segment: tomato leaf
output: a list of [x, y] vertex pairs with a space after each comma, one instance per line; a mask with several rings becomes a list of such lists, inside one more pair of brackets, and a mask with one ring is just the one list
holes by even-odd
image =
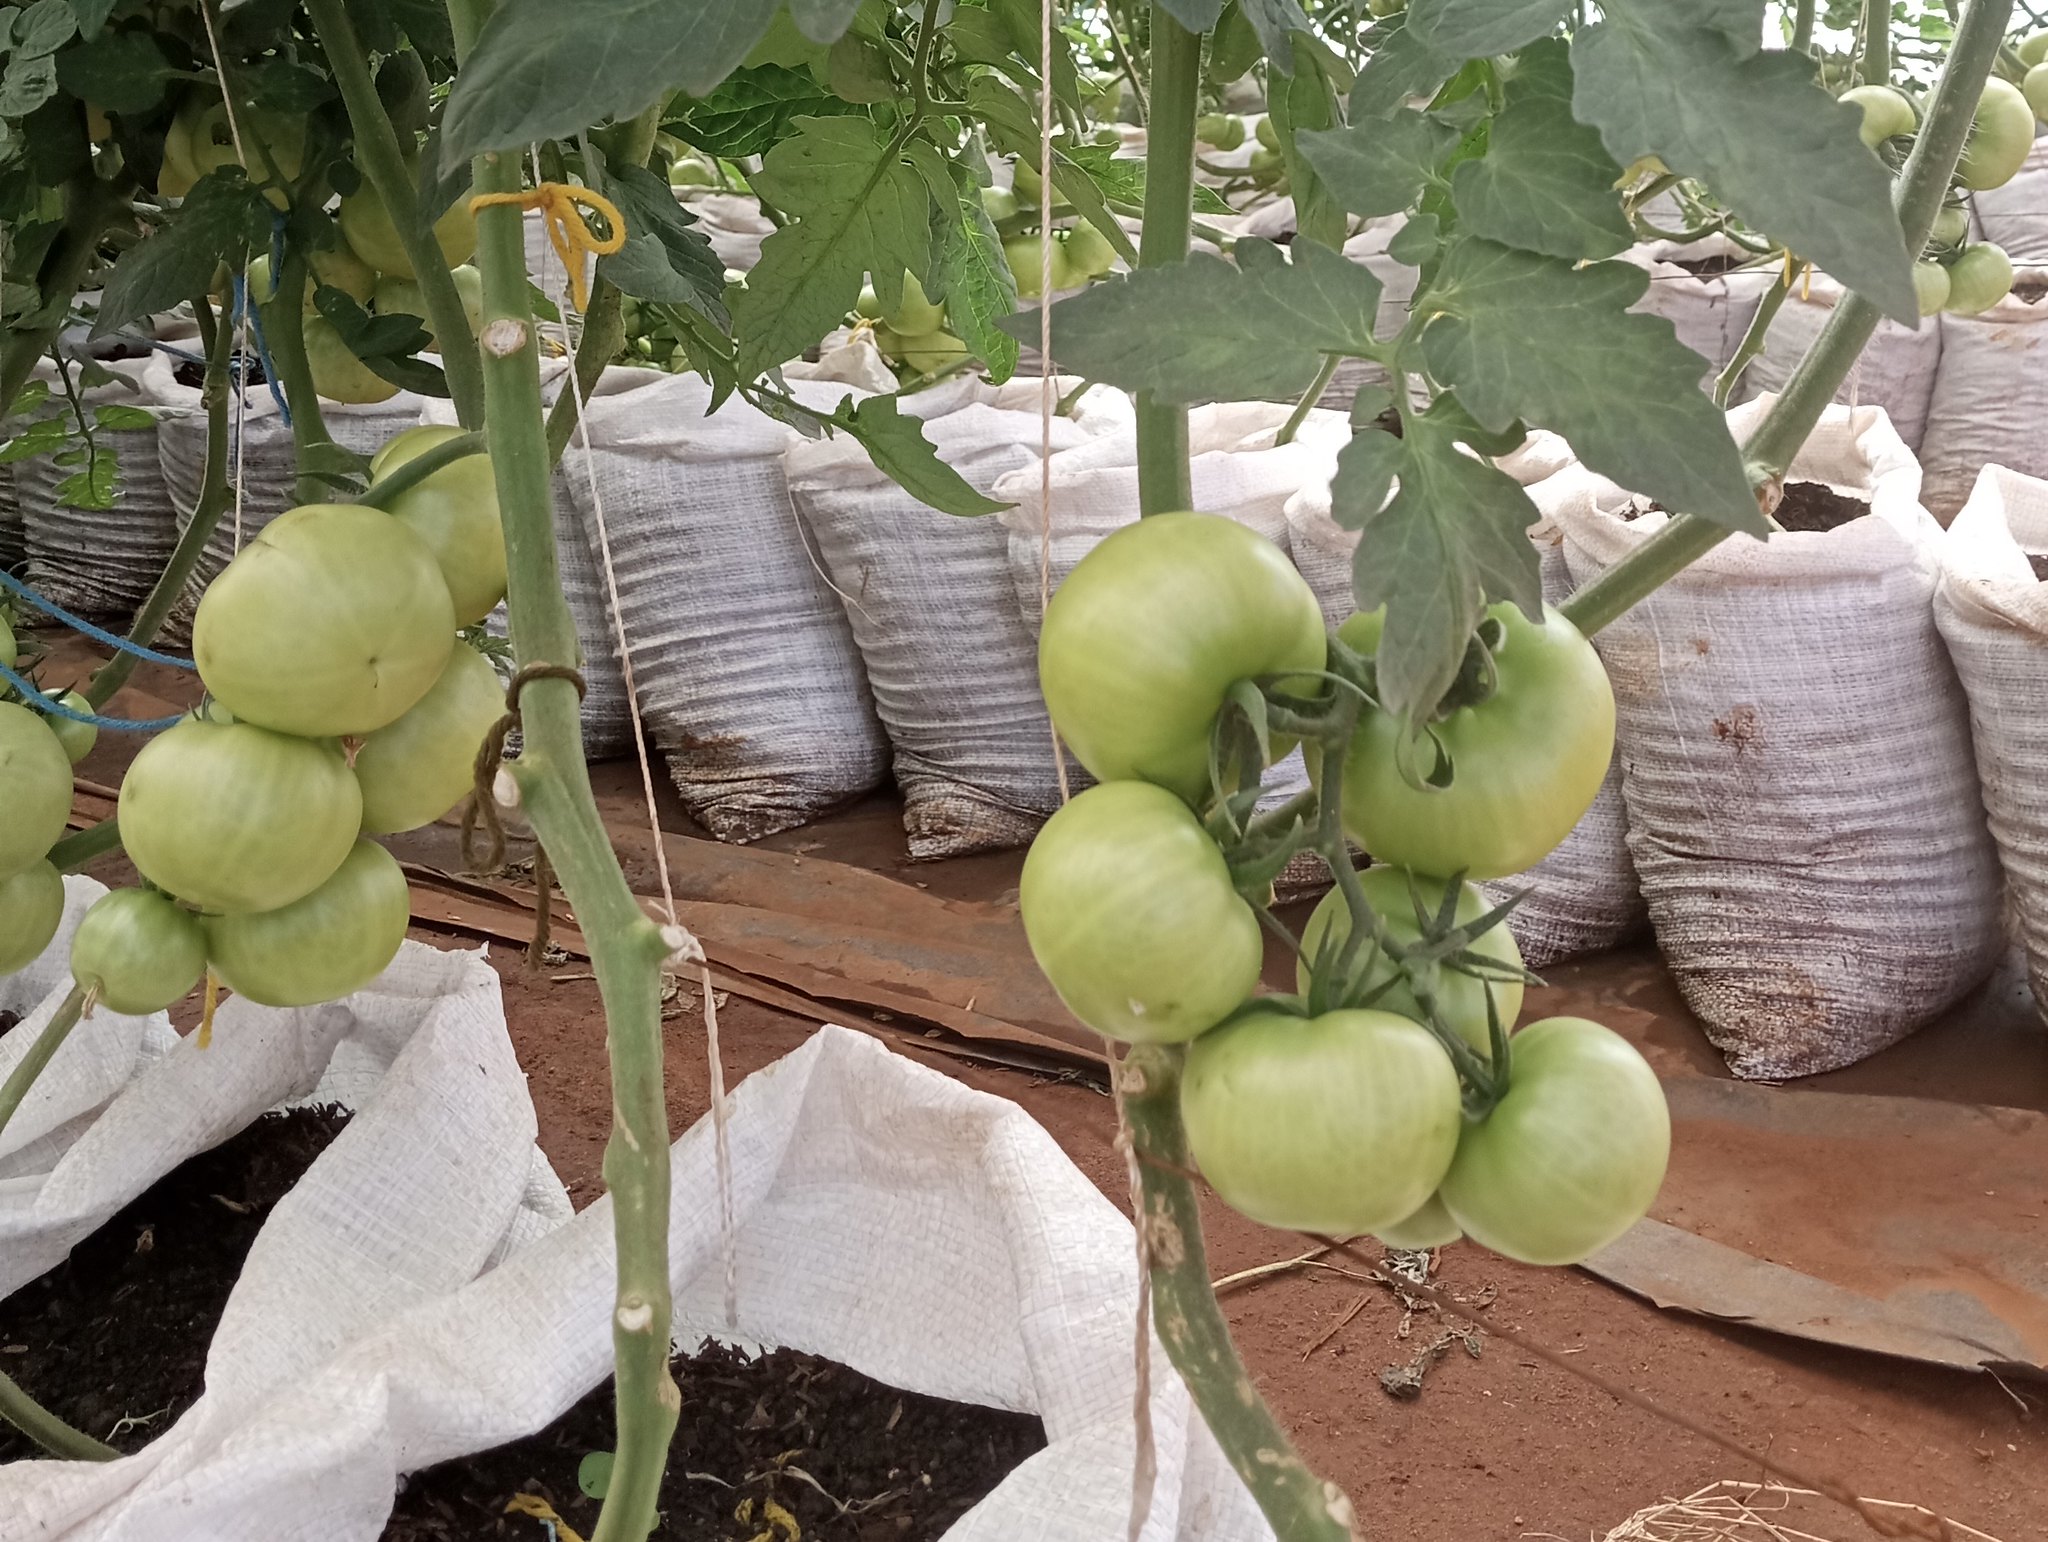
[[133, 30], [108, 33], [56, 55], [57, 82], [72, 95], [91, 102], [105, 111], [123, 114], [146, 113], [162, 102], [172, 67], [150, 31]]
[[1452, 178], [1452, 198], [1463, 231], [1505, 244], [1567, 258], [1596, 258], [1618, 254], [1633, 242], [1633, 233], [1614, 186], [1622, 170], [1606, 152], [1597, 132], [1578, 123], [1571, 114], [1572, 70], [1565, 43], [1545, 40], [1527, 49], [1506, 88], [1505, 107], [1492, 123], [1485, 155], [1458, 166]]
[[1582, 266], [1468, 237], [1451, 243], [1428, 290], [1415, 302], [1423, 317], [1419, 347], [1435, 377], [1451, 384], [1479, 425], [1505, 430], [1517, 417], [1563, 434], [1588, 466], [1637, 491], [1734, 529], [1765, 532], [1740, 455], [1721, 413], [1697, 387], [1699, 360], [1664, 319], [1627, 311], [1647, 289], [1648, 273], [1627, 263], [1605, 262]]
[[895, 394], [871, 396], [855, 404], [851, 397], [843, 400], [830, 420], [832, 426], [850, 434], [866, 448], [875, 465], [919, 501], [936, 510], [958, 516], [978, 516], [997, 512], [1011, 505], [985, 497], [940, 459], [935, 448], [924, 436], [922, 419], [901, 414]]
[[1309, 131], [1328, 131], [1343, 124], [1339, 101], [1352, 76], [1346, 64], [1313, 38], [1304, 44], [1298, 70], [1283, 88], [1270, 92], [1269, 107], [1280, 142], [1295, 205], [1297, 235], [1339, 249], [1347, 235], [1344, 208], [1306, 157], [1300, 136]]
[[[1036, 106], [992, 76], [983, 76], [969, 83], [967, 98], [970, 110], [982, 120], [998, 150], [1025, 158], [1035, 167], [1039, 153], [1040, 126]], [[1138, 254], [1130, 238], [1108, 210], [1103, 193], [1089, 173], [1068, 151], [1054, 148], [1052, 184], [1073, 208], [1102, 234], [1125, 261], [1135, 266]]]
[[740, 374], [751, 378], [800, 354], [841, 322], [857, 300], [866, 273], [887, 310], [900, 304], [904, 272], [926, 273], [930, 242], [929, 197], [922, 177], [893, 143], [863, 117], [800, 119], [797, 134], [773, 148], [754, 181], [792, 220], [767, 238], [746, 286], [735, 291], [731, 302]]
[[28, 425], [11, 438], [0, 442], [0, 466], [59, 450], [70, 437], [66, 422], [63, 418], [44, 418]]
[[1484, 58], [1510, 53], [1551, 34], [1572, 8], [1572, 0], [1413, 0], [1407, 9], [1407, 29], [1435, 52], [1459, 59]]
[[[1239, 12], [1255, 31], [1265, 54], [1284, 75], [1294, 73], [1293, 33], [1314, 33], [1297, 0], [1239, 0]], [[1160, 6], [1189, 31], [1206, 32], [1216, 27], [1224, 9], [1223, 0], [1160, 0]]]
[[268, 251], [272, 209], [247, 181], [239, 164], [220, 167], [201, 179], [168, 222], [124, 252], [112, 269], [92, 331], [100, 337], [148, 316], [166, 311], [207, 291], [220, 262], [238, 269], [247, 251]]
[[92, 450], [85, 468], [60, 480], [54, 490], [57, 500], [65, 506], [93, 510], [107, 510], [114, 506], [119, 489], [119, 471], [116, 455], [109, 447], [99, 446]]
[[105, 405], [94, 409], [94, 422], [97, 429], [113, 432], [150, 430], [155, 428], [157, 423], [156, 415], [147, 409], [128, 405]]
[[1332, 516], [1340, 525], [1361, 531], [1354, 562], [1353, 592], [1361, 609], [1388, 608], [1374, 664], [1381, 704], [1415, 722], [1436, 705], [1458, 674], [1470, 639], [1491, 599], [1509, 599], [1534, 616], [1542, 613], [1537, 555], [1525, 532], [1539, 514], [1521, 487], [1489, 462], [1459, 448], [1471, 428], [1454, 396], [1445, 395], [1425, 415], [1408, 419], [1402, 439], [1373, 429], [1359, 434], [1340, 453], [1332, 491]]
[[694, 228], [696, 218], [679, 204], [667, 184], [644, 167], [624, 166], [610, 172], [605, 181], [606, 192], [617, 203], [626, 225], [626, 240], [619, 252], [598, 259], [597, 273], [636, 298], [690, 306], [722, 329], [730, 321], [724, 300], [725, 268], [702, 232]]
[[[1377, 356], [1384, 351], [1372, 335], [1381, 286], [1368, 269], [1310, 241], [1294, 242], [1290, 263], [1269, 243], [1246, 239], [1237, 242], [1238, 266], [1206, 254], [1194, 254], [1184, 263], [1138, 270], [1055, 303], [1052, 313], [1055, 358], [1085, 377], [1129, 390], [1152, 390], [1163, 400], [1176, 403], [1294, 397], [1307, 387], [1327, 353]], [[1035, 340], [1039, 318], [1027, 313], [1006, 319], [1002, 327], [1014, 337]]]
[[1405, 109], [1388, 118], [1356, 123], [1341, 129], [1305, 132], [1298, 139], [1303, 154], [1327, 187], [1349, 211], [1367, 217], [1391, 215], [1410, 208], [1426, 186], [1436, 178], [1438, 164], [1461, 137], [1457, 131], [1420, 112]]
[[16, 58], [37, 58], [52, 55], [76, 34], [79, 24], [77, 16], [68, 0], [36, 0], [24, 8], [10, 11], [12, 50]]
[[821, 86], [810, 73], [775, 64], [738, 70], [704, 98], [676, 97], [665, 114], [663, 128], [708, 154], [730, 159], [762, 154], [793, 132], [793, 120], [805, 116], [826, 116], [859, 110]]
[[7, 59], [4, 72], [0, 74], [0, 117], [18, 118], [26, 116], [56, 96], [58, 89], [56, 62], [50, 56], [16, 53]]
[[1019, 343], [997, 325], [1016, 310], [1015, 283], [1002, 252], [1000, 238], [983, 205], [978, 184], [964, 165], [946, 168], [952, 198], [942, 209], [939, 263], [949, 329], [986, 363], [991, 380], [999, 384], [1011, 378], [1019, 357]]
[[1455, 57], [1438, 51], [1405, 25], [1391, 31], [1362, 67], [1352, 89], [1348, 103], [1350, 119], [1355, 123], [1394, 114], [1404, 109], [1411, 98], [1433, 96], [1458, 70], [1460, 61]]
[[1627, 0], [1604, 7], [1602, 20], [1578, 33], [1570, 50], [1576, 73], [1573, 113], [1599, 130], [1609, 154], [1622, 166], [1655, 155], [1674, 172], [1702, 180], [1749, 225], [1767, 232], [1908, 327], [1919, 324], [1909, 256], [1890, 199], [1890, 173], [1859, 137], [1860, 116], [1853, 107], [1835, 102], [1817, 83], [1814, 60], [1799, 52], [1744, 49], [1724, 27], [1749, 8], [1730, 1], [1704, 18], [1694, 15], [1694, 0]]

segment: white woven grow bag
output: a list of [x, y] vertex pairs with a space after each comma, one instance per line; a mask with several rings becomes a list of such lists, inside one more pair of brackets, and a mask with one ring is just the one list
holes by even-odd
[[1681, 342], [1705, 360], [1704, 380], [1708, 382], [1728, 364], [1748, 329], [1774, 276], [1751, 269], [1738, 269], [1716, 274], [1697, 274], [1681, 264], [1716, 259], [1746, 260], [1749, 255], [1722, 236], [1711, 236], [1690, 244], [1659, 240], [1638, 245], [1621, 254], [1619, 259], [1647, 270], [1650, 285], [1632, 310], [1670, 320]]
[[1943, 540], [1941, 578], [1935, 596], [1935, 617], [1967, 695], [1981, 791], [2006, 877], [2010, 905], [2026, 949], [2030, 982], [2037, 1002], [2048, 1011], [2048, 587], [2036, 580], [2027, 554], [2048, 552], [2048, 483], [1992, 464], [1984, 468], [1972, 493]]
[[1984, 465], [1998, 464], [2030, 476], [2048, 476], [2048, 269], [2036, 268], [2019, 274], [2014, 293], [1980, 316], [1943, 316], [1940, 365], [1934, 381], [1921, 459], [1925, 472], [1925, 503], [1944, 524], [1960, 510]]
[[[1962, 693], [1934, 627], [1931, 601], [1941, 532], [1918, 502], [1918, 466], [1879, 409], [1830, 407], [1790, 473], [1871, 500], [1871, 513], [1829, 532], [1733, 538], [1595, 637], [1615, 689], [1629, 845], [1661, 947], [1687, 1001], [1739, 1076], [1805, 1076], [1854, 1062], [1907, 1035], [1982, 979], [2000, 952], [1998, 867], [1977, 795]], [[1623, 520], [1631, 496], [1604, 479], [1573, 469], [1549, 484], [1546, 505], [1563, 534], [1570, 571], [1580, 583], [1617, 561], [1667, 522], [1661, 513]], [[1738, 442], [1753, 429], [1771, 397], [1729, 414]]]
[[1983, 239], [2000, 245], [2016, 265], [2048, 265], [2048, 137], [2037, 138], [2019, 172], [2005, 186], [1972, 194], [1977, 223]]
[[[844, 1029], [828, 1028], [735, 1090], [729, 1123], [738, 1268], [739, 1342], [804, 1349], [906, 1390], [1038, 1414], [1050, 1442], [948, 1531], [948, 1542], [1123, 1542], [1131, 1497], [1136, 1269], [1131, 1226], [1022, 1109], [917, 1066]], [[539, 1430], [599, 1383], [611, 1366], [613, 1218], [606, 1198], [468, 1284], [446, 1272], [403, 1302], [377, 1301], [370, 1279], [333, 1303], [321, 1272], [337, 1232], [313, 1227], [271, 1242], [293, 1202], [280, 1207], [253, 1253], [237, 1295], [269, 1287], [287, 1262], [304, 1309], [279, 1324], [241, 1395], [214, 1394], [142, 1454], [103, 1467], [38, 1465], [0, 1472], [0, 1504], [48, 1542], [371, 1542], [380, 1533], [401, 1473], [502, 1444]], [[1143, 1536], [1149, 1542], [1251, 1542], [1271, 1536], [1154, 1342], [1151, 1411], [1160, 1475]], [[723, 1268], [711, 1130], [703, 1120], [675, 1144], [670, 1252], [679, 1340], [723, 1334]], [[387, 1233], [391, 1258], [411, 1249], [423, 1273], [441, 1264], [445, 1239], [414, 1217]], [[234, 1305], [214, 1351], [241, 1343]]]
[[[1926, 317], [1915, 330], [1888, 318], [1883, 319], [1834, 396], [1843, 405], [1872, 405], [1884, 410], [1901, 440], [1911, 451], [1920, 452], [1926, 435], [1948, 318]], [[1745, 371], [1737, 393], [1738, 400], [1781, 390], [1814, 342], [1845, 290], [1823, 274], [1814, 274], [1793, 289], [1770, 324], [1763, 351]]]

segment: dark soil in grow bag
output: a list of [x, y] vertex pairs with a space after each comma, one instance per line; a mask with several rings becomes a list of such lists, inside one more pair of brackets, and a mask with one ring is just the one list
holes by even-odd
[[[1823, 483], [1803, 480], [1786, 482], [1782, 499], [1773, 516], [1785, 532], [1823, 532], [1835, 529], [1872, 512], [1868, 500], [1840, 493]], [[1652, 512], [1667, 512], [1662, 504], [1653, 503], [1646, 506], [1629, 506], [1621, 516], [1630, 521]]]
[[[348, 1114], [334, 1108], [265, 1115], [230, 1140], [183, 1163], [81, 1242], [66, 1261], [0, 1302], [0, 1367], [46, 1408], [80, 1430], [126, 1453], [139, 1449], [171, 1425], [202, 1393], [207, 1352], [243, 1263], [268, 1214], [347, 1124]], [[45, 1454], [0, 1420], [0, 1464]]]
[[[1046, 1441], [1038, 1418], [898, 1391], [831, 1361], [783, 1348], [758, 1356], [710, 1342], [672, 1361], [683, 1410], [661, 1494], [656, 1538], [676, 1542], [789, 1535], [792, 1521], [805, 1542], [928, 1542], [939, 1537]], [[406, 1478], [382, 1542], [538, 1541], [542, 1530], [531, 1516], [505, 1513], [515, 1495], [538, 1497], [582, 1537], [595, 1528], [601, 1502], [578, 1485], [587, 1458], [613, 1450], [616, 1412], [609, 1379], [538, 1435]]]

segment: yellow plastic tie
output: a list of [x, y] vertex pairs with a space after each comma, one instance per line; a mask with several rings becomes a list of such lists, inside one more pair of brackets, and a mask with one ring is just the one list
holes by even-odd
[[203, 1051], [209, 1049], [212, 1041], [213, 1023], [218, 1002], [219, 981], [210, 967], [205, 971], [203, 1009], [197, 1035], [198, 1050]]
[[[521, 192], [483, 194], [472, 197], [468, 205], [472, 214], [485, 207], [509, 205], [540, 211], [549, 239], [567, 272], [573, 304], [578, 311], [587, 310], [588, 288], [584, 275], [583, 255], [601, 256], [618, 252], [624, 243], [626, 227], [622, 214], [611, 201], [589, 188], [568, 183], [545, 182]], [[596, 237], [576, 205], [582, 204], [603, 216], [612, 232], [606, 239]]]
[[546, 1500], [533, 1494], [518, 1493], [506, 1504], [505, 1513], [524, 1515], [538, 1520], [549, 1529], [556, 1542], [585, 1542], [580, 1536], [554, 1509]]

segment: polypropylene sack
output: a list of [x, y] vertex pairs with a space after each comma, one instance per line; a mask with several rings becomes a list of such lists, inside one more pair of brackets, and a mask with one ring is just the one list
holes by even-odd
[[[887, 746], [845, 612], [791, 503], [783, 462], [796, 433], [736, 397], [707, 417], [711, 389], [696, 376], [618, 370], [586, 404], [587, 463], [580, 433], [562, 460], [568, 494], [589, 551], [599, 555], [607, 538], [641, 714], [690, 815], [721, 839], [749, 841], [806, 822], [873, 789], [886, 775]], [[846, 395], [846, 388], [830, 382], [791, 383], [820, 392], [820, 405]]]
[[697, 229], [707, 238], [718, 258], [729, 271], [748, 272], [758, 263], [763, 242], [777, 227], [762, 214], [758, 202], [750, 195], [695, 189], [683, 190], [681, 200], [687, 210], [698, 218]]
[[[733, 1092], [729, 1120], [739, 1320], [736, 1334], [724, 1328], [724, 1272], [711, 1127], [703, 1120], [675, 1144], [669, 1249], [677, 1339], [692, 1346], [707, 1334], [821, 1355], [904, 1390], [1038, 1414], [1049, 1442], [947, 1532], [947, 1542], [1124, 1542], [1132, 1494], [1136, 1258], [1130, 1225], [1022, 1109], [918, 1066], [845, 1029], [828, 1028]], [[46, 1542], [374, 1542], [402, 1473], [504, 1444], [542, 1429], [608, 1375], [613, 1358], [613, 1219], [609, 1197], [467, 1282], [442, 1232], [406, 1215], [386, 1232], [387, 1257], [409, 1253], [422, 1280], [398, 1303], [365, 1271], [343, 1293], [325, 1283], [348, 1216], [271, 1241], [297, 1196], [276, 1211], [251, 1257], [214, 1351], [240, 1371], [144, 1452], [105, 1466], [36, 1464], [0, 1471], [0, 1504]], [[1154, 1339], [1150, 1412], [1159, 1470], [1142, 1542], [1258, 1542], [1271, 1536]], [[278, 1320], [261, 1360], [246, 1366], [243, 1297], [278, 1293], [286, 1262], [300, 1309]]]
[[1934, 601], [1935, 618], [1968, 698], [1976, 762], [1984, 805], [2006, 877], [2010, 907], [2026, 949], [2029, 977], [2036, 1001], [2048, 1011], [2048, 589], [2037, 579], [2030, 555], [2048, 552], [2048, 482], [1989, 464], [1943, 540], [1941, 574]]
[[1681, 342], [1705, 360], [1703, 380], [1710, 382], [1730, 361], [1753, 320], [1764, 292], [1772, 285], [1773, 274], [1732, 265], [1750, 261], [1750, 254], [1719, 235], [1686, 244], [1657, 239], [1629, 249], [1618, 258], [1643, 268], [1650, 274], [1646, 294], [1630, 309], [1671, 321]]
[[2016, 265], [2048, 265], [2048, 137], [2037, 138], [2019, 172], [2003, 186], [1971, 194], [1981, 238], [1999, 245]]
[[[1914, 452], [1922, 452], [1941, 357], [1947, 337], [1946, 318], [1927, 317], [1913, 330], [1884, 317], [1833, 396], [1837, 403], [1850, 406], [1871, 405], [1884, 410], [1901, 440]], [[1737, 400], [1782, 389], [1843, 296], [1843, 288], [1828, 276], [1816, 273], [1802, 279], [1788, 295], [1767, 330], [1763, 350], [1746, 369], [1738, 387]]]
[[[1829, 407], [1789, 474], [1870, 501], [1871, 512], [1831, 531], [1733, 537], [1594, 637], [1615, 689], [1628, 841], [1661, 948], [1688, 1003], [1738, 1076], [1768, 1078], [1811, 1074], [1849, 1064], [1904, 1037], [1981, 981], [2000, 953], [1999, 870], [1979, 799], [1962, 691], [1935, 629], [1931, 602], [1942, 532], [1918, 502], [1919, 468], [1879, 408]], [[1612, 483], [1575, 468], [1546, 485], [1573, 578], [1585, 583], [1667, 523], [1660, 511], [1622, 518], [1641, 505]], [[1773, 399], [1764, 397], [1729, 414], [1736, 440], [1746, 438]]]
[[2048, 269], [2035, 268], [2019, 273], [2009, 297], [1980, 315], [1941, 317], [1942, 348], [1920, 454], [1925, 474], [1924, 502], [1937, 519], [1945, 523], [1962, 508], [1984, 464], [1999, 464], [2029, 476], [2048, 476]]

